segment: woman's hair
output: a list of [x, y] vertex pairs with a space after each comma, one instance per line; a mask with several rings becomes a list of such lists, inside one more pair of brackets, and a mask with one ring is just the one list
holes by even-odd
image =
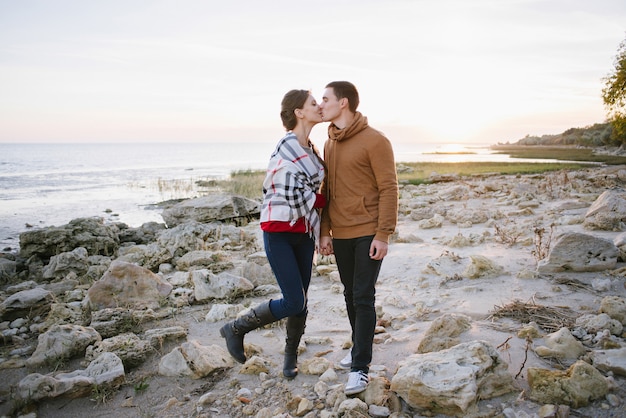
[[332, 88], [337, 99], [347, 98], [349, 103], [349, 109], [352, 113], [356, 113], [359, 103], [359, 95], [355, 85], [347, 81], [334, 81], [327, 84], [326, 88]]
[[280, 115], [283, 125], [287, 131], [292, 130], [297, 126], [297, 120], [294, 112], [297, 108], [302, 110], [311, 92], [307, 90], [300, 90], [294, 89], [286, 93], [281, 103], [281, 110]]

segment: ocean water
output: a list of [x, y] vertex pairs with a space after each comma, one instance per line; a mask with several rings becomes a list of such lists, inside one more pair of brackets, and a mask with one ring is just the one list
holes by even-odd
[[[63, 225], [78, 217], [100, 216], [109, 221], [121, 221], [134, 228], [148, 221], [162, 222], [160, 210], [154, 207], [155, 203], [171, 199], [195, 197], [198, 193], [194, 183], [199, 180], [226, 178], [233, 170], [264, 169], [276, 143], [236, 143], [232, 143], [80, 144], [0, 144], [0, 249], [17, 249], [19, 242], [19, 233], [32, 228]], [[491, 153], [487, 144], [471, 144], [454, 147], [450, 144], [394, 144], [396, 162], [435, 161], [446, 162], [469, 161], [509, 161], [509, 156]], [[454, 150], [465, 151], [473, 154], [434, 154]]]

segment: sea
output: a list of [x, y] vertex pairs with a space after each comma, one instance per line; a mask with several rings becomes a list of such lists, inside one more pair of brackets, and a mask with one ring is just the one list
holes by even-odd
[[[19, 234], [31, 229], [63, 225], [76, 218], [98, 216], [109, 222], [123, 222], [132, 228], [147, 222], [163, 222], [160, 208], [155, 204], [168, 200], [194, 197], [198, 195], [197, 181], [228, 178], [233, 171], [264, 169], [276, 144], [259, 142], [227, 142], [181, 143], [0, 143], [0, 251], [14, 251], [19, 248]], [[515, 161], [507, 155], [493, 153], [487, 144], [403, 144], [394, 144], [395, 162], [418, 162]]]

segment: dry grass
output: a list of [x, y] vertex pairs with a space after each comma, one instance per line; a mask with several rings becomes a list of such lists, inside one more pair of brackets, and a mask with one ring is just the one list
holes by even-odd
[[537, 305], [534, 301], [530, 303], [526, 303], [518, 301], [515, 301], [504, 306], [495, 306], [495, 309], [487, 319], [494, 320], [500, 318], [511, 318], [523, 324], [534, 322], [540, 327], [549, 333], [554, 332], [564, 327], [571, 328], [575, 323], [576, 319], [580, 314], [567, 307], [556, 307]]
[[266, 173], [265, 170], [241, 170], [232, 172], [229, 179], [218, 182], [218, 186], [225, 192], [242, 196], [252, 199], [262, 199], [262, 185]]
[[496, 174], [507, 175], [535, 174], [554, 171], [569, 170], [573, 170], [589, 168], [589, 164], [577, 163], [547, 163], [525, 162], [463, 162], [449, 163], [427, 162], [402, 162], [397, 164], [399, 168], [398, 171], [398, 179], [401, 183], [408, 184], [415, 184], [432, 183], [431, 175], [434, 173], [441, 177], [450, 177], [450, 181], [456, 177], [490, 175]]

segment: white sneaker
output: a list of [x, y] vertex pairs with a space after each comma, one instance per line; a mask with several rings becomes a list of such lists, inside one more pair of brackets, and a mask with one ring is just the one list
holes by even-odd
[[362, 392], [366, 389], [369, 382], [369, 377], [365, 372], [361, 371], [355, 372], [350, 372], [348, 377], [348, 381], [343, 392], [347, 395], [351, 395], [356, 394]]
[[339, 368], [344, 369], [349, 369], [351, 368], [352, 362], [351, 350], [349, 350], [347, 355], [339, 362]]

